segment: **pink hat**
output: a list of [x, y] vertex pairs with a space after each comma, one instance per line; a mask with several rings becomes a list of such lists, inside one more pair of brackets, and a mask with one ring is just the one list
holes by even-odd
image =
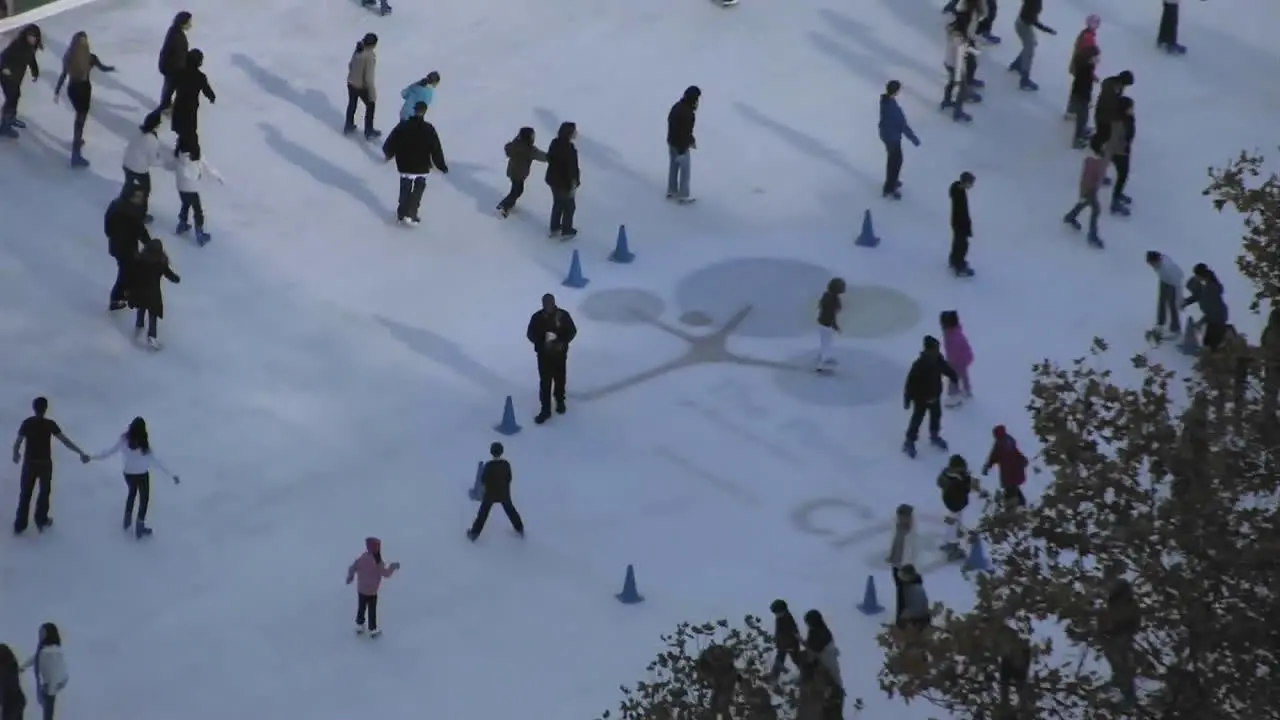
[[1086, 27], [1091, 30], [1096, 30], [1100, 27], [1101, 19], [1099, 15], [1095, 14], [1092, 14], [1086, 17]]

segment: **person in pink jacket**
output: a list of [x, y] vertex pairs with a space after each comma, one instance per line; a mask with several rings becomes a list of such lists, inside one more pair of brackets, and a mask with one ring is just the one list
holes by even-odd
[[960, 405], [963, 401], [972, 397], [972, 391], [969, 378], [969, 369], [974, 359], [973, 352], [961, 325], [957, 310], [951, 310], [940, 313], [940, 322], [943, 336], [942, 341], [945, 358], [957, 375], [958, 380], [950, 384], [947, 405], [953, 407]]
[[377, 611], [378, 591], [383, 579], [391, 577], [400, 567], [400, 563], [396, 562], [385, 564], [381, 554], [381, 540], [375, 537], [370, 537], [365, 540], [366, 551], [349, 566], [346, 582], [349, 585], [355, 582], [358, 595], [358, 606], [356, 618], [356, 634], [364, 634], [366, 615], [368, 620], [368, 630], [371, 636], [376, 637], [381, 633], [377, 623]]

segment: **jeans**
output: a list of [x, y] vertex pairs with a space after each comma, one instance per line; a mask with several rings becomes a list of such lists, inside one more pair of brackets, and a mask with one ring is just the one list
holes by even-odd
[[509, 497], [498, 501], [486, 498], [482, 501], [476, 517], [468, 534], [473, 538], [478, 537], [483, 529], [494, 504], [499, 504], [503, 509], [513, 529], [517, 532], [523, 534], [524, 528], [522, 519]]
[[1094, 239], [1098, 234], [1098, 225], [1100, 213], [1100, 204], [1096, 189], [1082, 196], [1078, 202], [1065, 217], [1073, 222], [1086, 207], [1090, 210], [1089, 225], [1089, 236]]
[[367, 617], [368, 624], [367, 626], [370, 631], [374, 631], [378, 629], [377, 616], [378, 595], [372, 595], [358, 594], [358, 603], [356, 619], [357, 626], [364, 626]]
[[1036, 50], [1037, 40], [1034, 28], [1020, 20], [1015, 22], [1014, 28], [1021, 45], [1020, 51], [1014, 64], [1014, 68], [1019, 72], [1024, 79], [1030, 78]]
[[510, 189], [508, 194], [499, 202], [498, 207], [504, 210], [509, 211], [514, 208], [518, 200], [524, 194], [525, 185], [523, 180], [510, 179]]
[[31, 511], [32, 496], [35, 495], [34, 519], [38, 529], [50, 524], [50, 513], [53, 464], [51, 460], [29, 460], [24, 463], [20, 472], [20, 489], [18, 506], [15, 514], [14, 531], [18, 533], [25, 531]]
[[550, 229], [551, 233], [560, 232], [565, 232], [573, 230], [573, 223], [576, 207], [575, 190], [552, 188], [552, 205], [550, 221]]
[[147, 336], [153, 339], [157, 338], [158, 332], [158, 319], [155, 313], [139, 306], [136, 310], [135, 329], [141, 331], [145, 325], [147, 328]]
[[200, 228], [204, 228], [205, 220], [201, 199], [199, 193], [195, 192], [180, 192], [179, 196], [181, 203], [179, 214], [179, 219], [182, 224], [186, 224], [190, 214], [194, 214], [195, 227]]
[[1169, 330], [1174, 333], [1181, 333], [1179, 294], [1179, 289], [1175, 286], [1160, 282], [1158, 293], [1157, 327], [1165, 327], [1167, 318]]
[[968, 267], [967, 259], [967, 255], [969, 248], [969, 240], [968, 235], [954, 230], [948, 262], [950, 268], [954, 270], [962, 270]]
[[1090, 97], [1071, 96], [1069, 99], [1067, 108], [1068, 112], [1074, 115], [1074, 123], [1073, 140], [1084, 140], [1087, 136], [1088, 115], [1090, 106]]
[[402, 220], [407, 218], [419, 221], [419, 216], [421, 201], [425, 192], [426, 182], [426, 177], [422, 175], [416, 176], [402, 175], [400, 179], [397, 209], [397, 218]]
[[2, 77], [0, 80], [0, 90], [2, 90], [4, 99], [2, 108], [0, 106], [0, 118], [9, 121], [14, 119], [17, 113], [21, 94], [21, 90], [22, 80], [10, 77]]
[[128, 528], [133, 523], [135, 500], [137, 504], [137, 511], [136, 520], [140, 525], [145, 523], [149, 507], [150, 487], [150, 481], [149, 472], [140, 474], [125, 474], [124, 478], [127, 488], [127, 493], [124, 516], [124, 527]]
[[345, 116], [344, 130], [352, 130], [356, 129], [355, 118], [358, 104], [363, 104], [365, 108], [364, 121], [364, 130], [367, 135], [374, 133], [374, 121], [376, 105], [366, 90], [347, 84], [348, 100]]
[[1130, 156], [1126, 153], [1113, 155], [1111, 159], [1116, 169], [1116, 178], [1112, 190], [1112, 203], [1113, 205], [1124, 196], [1124, 192], [1130, 172]]
[[1175, 3], [1164, 2], [1158, 29], [1157, 46], [1168, 46], [1177, 45], [1179, 17], [1179, 5]]
[[149, 198], [151, 190], [151, 178], [149, 172], [134, 172], [126, 168], [123, 170], [125, 179], [121, 193], [122, 197], [134, 191], [141, 191], [143, 195], [143, 209], [144, 213], [148, 210]]
[[541, 411], [544, 415], [550, 413], [553, 396], [558, 404], [564, 404], [566, 395], [565, 387], [567, 372], [567, 354], [551, 351], [545, 351], [537, 354], [537, 366], [539, 377], [539, 396]]
[[682, 153], [674, 147], [669, 146], [669, 166], [667, 188], [667, 195], [683, 199], [690, 198], [691, 150], [686, 150]]
[[114, 258], [117, 265], [117, 275], [110, 292], [109, 301], [114, 304], [115, 303], [123, 302], [126, 298], [131, 280], [131, 272], [134, 261], [132, 258], [121, 258]]
[[886, 168], [885, 179], [882, 192], [888, 194], [896, 191], [900, 184], [899, 179], [904, 160], [903, 156], [901, 140], [891, 141], [884, 141], [886, 152]]
[[928, 402], [912, 401], [911, 414], [906, 434], [906, 439], [911, 442], [918, 440], [920, 428], [927, 414], [929, 421], [929, 433], [931, 438], [936, 438], [940, 436], [941, 427], [942, 407], [938, 398]]
[[55, 715], [56, 695], [48, 695], [42, 692], [37, 691], [37, 699], [42, 711], [41, 716], [42, 720], [54, 720]]

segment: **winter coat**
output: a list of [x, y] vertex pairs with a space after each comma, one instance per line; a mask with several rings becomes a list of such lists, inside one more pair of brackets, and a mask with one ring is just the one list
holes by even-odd
[[46, 696], [55, 696], [63, 690], [69, 681], [69, 676], [62, 648], [58, 645], [44, 645], [34, 655], [24, 663], [23, 667], [34, 667], [39, 692]]
[[[198, 123], [198, 110], [202, 94], [212, 103], [216, 102], [216, 95], [211, 87], [205, 74], [194, 60], [189, 59], [187, 68], [183, 70], [176, 76], [171, 121], [171, 129], [177, 134], [192, 133], [196, 131]], [[193, 55], [199, 51], [191, 51]]]
[[126, 146], [123, 159], [123, 167], [131, 172], [143, 174], [148, 174], [153, 167], [163, 167], [167, 153], [156, 133], [139, 132]]
[[179, 193], [199, 193], [202, 182], [206, 177], [211, 177], [219, 182], [224, 182], [222, 176], [203, 159], [192, 161], [190, 153], [181, 153], [175, 161], [174, 166], [177, 188]]
[[580, 184], [580, 170], [577, 150], [572, 140], [558, 137], [550, 142], [547, 152], [547, 169], [545, 175], [546, 184], [554, 190], [565, 192], [575, 190]]
[[15, 665], [0, 676], [0, 720], [23, 720], [26, 703], [26, 697], [22, 688], [19, 668]]
[[984, 474], [992, 467], [998, 468], [1001, 488], [1014, 488], [1022, 486], [1026, 479], [1026, 470], [1029, 464], [1028, 460], [1018, 447], [1015, 440], [1005, 432], [1002, 426], [997, 426], [994, 432], [993, 443], [986, 462], [983, 468]]
[[797, 623], [791, 613], [787, 611], [775, 617], [774, 640], [775, 647], [779, 650], [793, 652], [798, 651], [801, 646], [800, 631]]
[[904, 136], [915, 145], [920, 145], [919, 140], [910, 126], [896, 98], [887, 94], [882, 94], [880, 98], [879, 126], [878, 124], [880, 138], [884, 143], [892, 145], [900, 144]]
[[1224, 288], [1215, 276], [1205, 279], [1195, 276], [1186, 284], [1190, 295], [1184, 300], [1183, 307], [1187, 307], [1193, 304], [1197, 305], [1207, 322], [1211, 324], [1227, 324], [1229, 317], [1229, 312], [1223, 296]]
[[949, 512], [956, 513], [963, 511], [969, 504], [970, 496], [977, 484], [967, 470], [947, 468], [940, 473], [936, 483], [941, 491], [943, 505]]
[[108, 239], [109, 256], [123, 260], [130, 260], [136, 257], [140, 250], [140, 244], [150, 238], [145, 223], [145, 210], [124, 198], [118, 198], [110, 203], [104, 215], [104, 232]]
[[433, 86], [414, 83], [402, 90], [401, 96], [404, 101], [400, 113], [400, 121], [406, 120], [415, 114], [416, 105], [420, 102], [430, 106], [433, 100], [434, 90]]
[[944, 329], [942, 340], [944, 355], [948, 364], [958, 372], [962, 372], [970, 366], [974, 359], [974, 354], [961, 326]]
[[[567, 354], [570, 344], [576, 336], [577, 329], [572, 317], [567, 311], [557, 307], [553, 315], [549, 315], [544, 311], [540, 310], [532, 315], [529, 322], [526, 335], [528, 340], [532, 343], [537, 354], [541, 354], [547, 351], [557, 351]], [[547, 336], [554, 333], [554, 339]]]
[[902, 620], [922, 622], [929, 620], [931, 616], [930, 603], [921, 577], [917, 576], [902, 582], [903, 606], [901, 616]]
[[158, 65], [159, 72], [164, 76], [174, 78], [187, 68], [187, 58], [189, 50], [189, 43], [186, 33], [181, 26], [173, 25], [167, 32], [159, 54]]
[[957, 374], [944, 357], [939, 353], [922, 352], [913, 363], [907, 375], [903, 390], [904, 403], [914, 403], [927, 404], [937, 402], [943, 393], [943, 376], [953, 382], [959, 381]]
[[1181, 268], [1167, 256], [1162, 254], [1160, 257], [1160, 263], [1155, 269], [1160, 283], [1177, 288], [1182, 286], [1184, 278], [1184, 274]]
[[514, 181], [522, 182], [526, 180], [531, 172], [533, 162], [547, 162], [547, 154], [531, 143], [524, 142], [519, 137], [505, 144], [504, 151], [508, 160], [506, 174], [508, 178]]
[[27, 71], [31, 72], [33, 79], [38, 78], [40, 72], [37, 57], [37, 47], [30, 44], [27, 39], [25, 28], [16, 35], [5, 49], [0, 52], [0, 70], [4, 75], [6, 80], [21, 83], [25, 78]]
[[679, 154], [687, 153], [696, 143], [694, 132], [696, 120], [696, 99], [686, 97], [676, 102], [669, 111], [667, 123], [667, 145]]
[[361, 46], [352, 56], [349, 62], [347, 81], [348, 85], [365, 93], [371, 103], [377, 103], [377, 94], [375, 78], [376, 74], [376, 48]]
[[840, 294], [827, 290], [821, 297], [819, 301], [819, 310], [817, 320], [819, 326], [839, 331], [838, 317], [842, 309], [842, 302]]
[[1078, 34], [1074, 43], [1071, 64], [1074, 64], [1076, 59], [1084, 52], [1089, 49], [1098, 50], [1096, 38], [1096, 30], [1087, 27]]
[[1081, 197], [1089, 196], [1095, 193], [1101, 188], [1109, 163], [1106, 157], [1101, 157], [1091, 154], [1082, 161], [1082, 167], [1079, 185], [1079, 192]]
[[838, 687], [843, 688], [844, 686], [839, 660], [840, 652], [829, 632], [823, 632], [820, 637], [815, 637], [816, 633], [811, 631], [806, 643], [806, 648], [816, 659], [820, 667], [831, 681]]
[[163, 318], [163, 304], [162, 279], [167, 279], [175, 284], [180, 282], [180, 277], [170, 269], [168, 257], [163, 250], [147, 248], [138, 256], [138, 261], [133, 265], [129, 299], [131, 306], [144, 309], [157, 318]]
[[951, 184], [949, 189], [950, 209], [950, 221], [953, 232], [960, 237], [969, 238], [973, 236], [972, 224], [968, 201], [967, 189], [961, 181], [957, 180]]
[[483, 497], [485, 501], [499, 503], [510, 500], [513, 475], [510, 463], [506, 459], [498, 458], [485, 462], [482, 469], [480, 478], [483, 491]]
[[400, 122], [387, 137], [381, 150], [388, 160], [395, 159], [397, 171], [403, 175], [417, 176], [426, 175], [434, 168], [444, 173], [448, 173], [448, 167], [443, 155], [441, 144], [437, 131], [431, 123], [415, 115], [407, 120]]
[[377, 595], [383, 579], [391, 577], [400, 566], [396, 563], [388, 565], [380, 560], [380, 542], [373, 538], [366, 540], [366, 547], [379, 549], [368, 549], [349, 566], [347, 578], [348, 585], [355, 580], [357, 592], [362, 595], [371, 596]]

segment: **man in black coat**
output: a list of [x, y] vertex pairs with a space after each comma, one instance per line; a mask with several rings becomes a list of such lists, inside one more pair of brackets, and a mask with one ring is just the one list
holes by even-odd
[[140, 245], [145, 244], [149, 237], [145, 224], [146, 216], [145, 209], [146, 195], [141, 189], [131, 189], [110, 203], [104, 215], [104, 231], [108, 239], [110, 256], [117, 262], [117, 275], [110, 292], [109, 309], [113, 311], [125, 308], [133, 276], [133, 269], [140, 251]]
[[696, 146], [694, 131], [697, 110], [701, 94], [700, 88], [691, 85], [684, 92], [680, 100], [673, 105], [667, 119], [667, 141], [669, 148], [669, 167], [666, 197], [682, 203], [694, 202], [690, 192], [691, 152]]
[[930, 443], [945, 451], [948, 446], [941, 436], [942, 398], [944, 376], [953, 383], [957, 382], [957, 375], [942, 355], [939, 342], [934, 336], [926, 336], [923, 341], [923, 350], [911, 366], [904, 385], [904, 409], [911, 409], [911, 414], [902, 451], [914, 458], [920, 427], [927, 413], [929, 420]]
[[951, 184], [949, 189], [950, 207], [950, 221], [952, 233], [952, 240], [948, 263], [956, 277], [971, 277], [974, 273], [967, 261], [967, 254], [969, 250], [969, 243], [973, 233], [967, 193], [974, 185], [976, 176], [966, 171], [961, 173], [959, 179]]
[[576, 193], [581, 183], [581, 177], [578, 154], [574, 140], [577, 136], [576, 123], [565, 121], [559, 126], [556, 136], [548, 146], [545, 180], [551, 191], [552, 203], [549, 231], [549, 237], [570, 240], [579, 233], [574, 227], [574, 218], [576, 210]]
[[434, 167], [447, 175], [448, 169], [437, 132], [433, 125], [424, 119], [429, 105], [419, 101], [414, 108], [414, 115], [400, 122], [387, 137], [382, 148], [386, 162], [395, 161], [400, 180], [397, 208], [397, 220], [408, 225], [420, 224], [420, 204], [426, 188], [426, 177]]
[[211, 103], [216, 103], [216, 96], [202, 68], [204, 56], [202, 51], [198, 49], [188, 51], [185, 66], [174, 79], [173, 87], [171, 128], [177, 136], [176, 153], [189, 153], [198, 152], [200, 145], [198, 137], [198, 120], [200, 97], [204, 96]]
[[192, 23], [192, 13], [183, 11], [176, 14], [166, 34], [158, 59], [158, 68], [163, 78], [161, 103], [160, 107], [167, 110], [171, 107], [178, 80], [187, 67], [187, 60], [189, 48], [189, 42], [186, 34]]
[[481, 481], [482, 491], [481, 504], [473, 524], [467, 533], [467, 538], [474, 542], [482, 532], [494, 504], [499, 504], [503, 509], [515, 531], [523, 537], [524, 533], [524, 524], [511, 499], [511, 488], [513, 473], [510, 464], [503, 456], [504, 448], [501, 443], [495, 442], [490, 445], [491, 459], [485, 463], [481, 471]]
[[542, 309], [531, 316], [526, 334], [535, 349], [540, 385], [539, 389], [540, 413], [534, 418], [537, 424], [545, 423], [551, 416], [551, 402], [553, 395], [556, 402], [555, 409], [558, 414], [566, 413], [565, 388], [567, 368], [567, 354], [570, 344], [576, 338], [577, 328], [570, 314], [557, 306], [553, 295], [545, 294], [542, 298]]

